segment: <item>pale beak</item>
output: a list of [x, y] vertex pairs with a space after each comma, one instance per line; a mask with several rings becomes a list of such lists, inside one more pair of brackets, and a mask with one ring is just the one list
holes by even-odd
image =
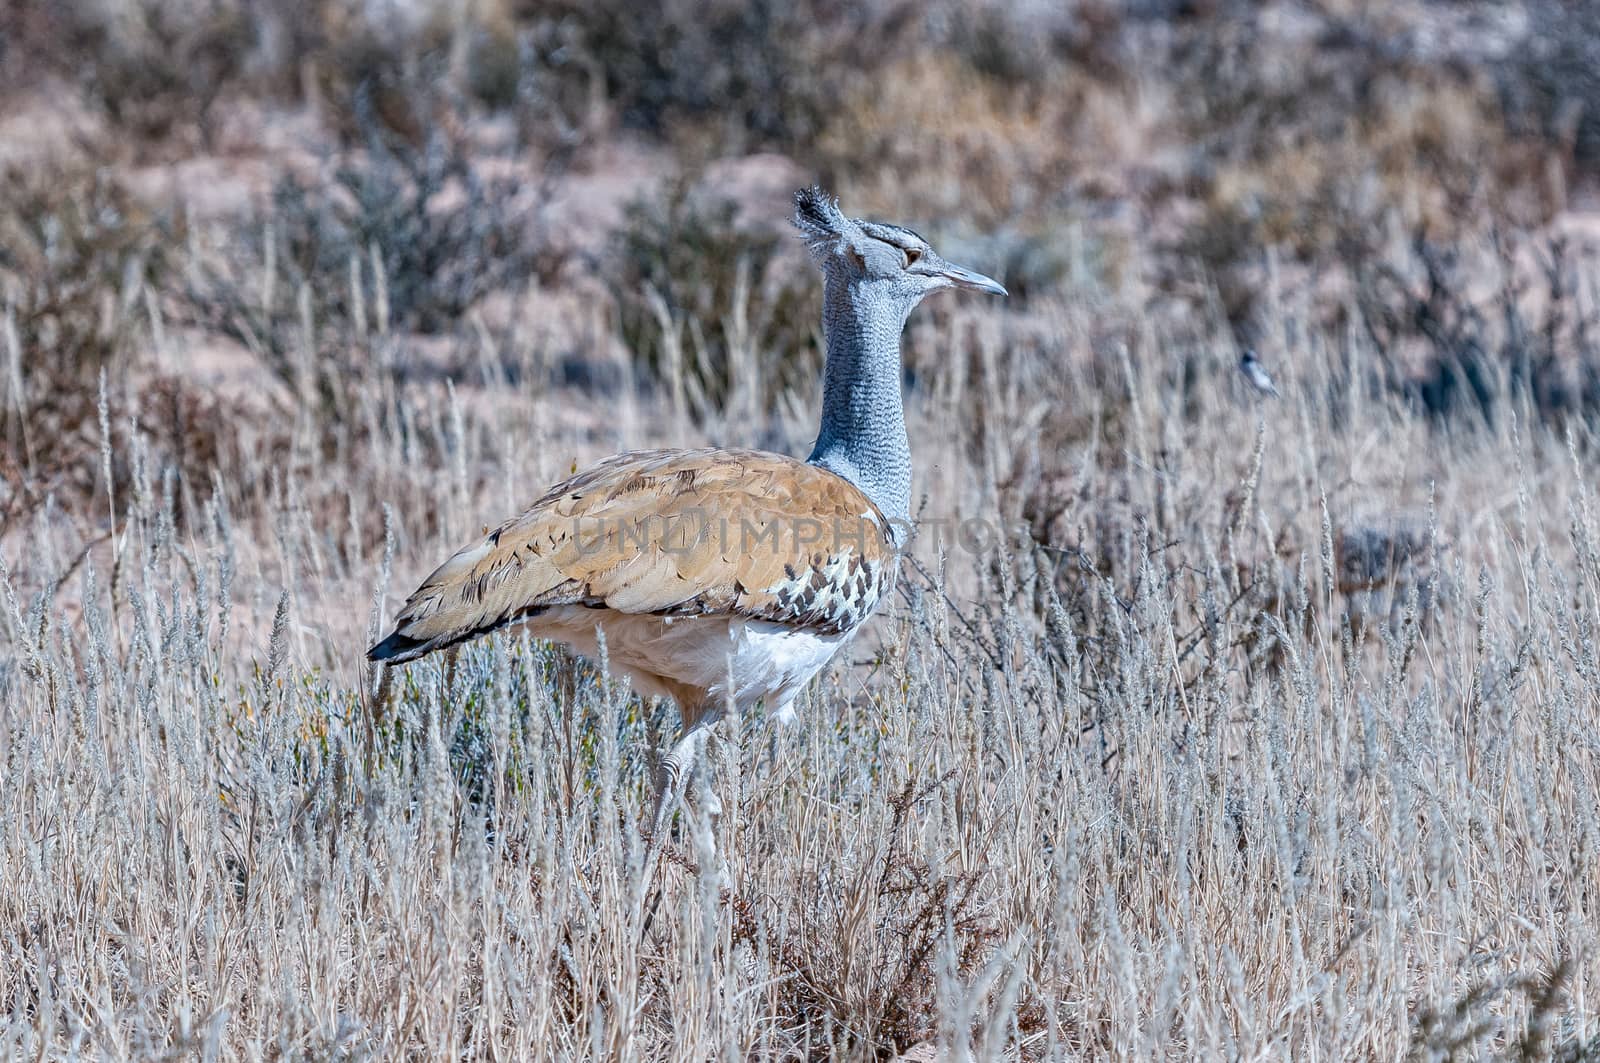
[[941, 264], [937, 273], [951, 281], [954, 286], [965, 289], [986, 292], [1003, 296], [1009, 296], [1006, 288], [992, 278], [968, 269], [949, 264]]

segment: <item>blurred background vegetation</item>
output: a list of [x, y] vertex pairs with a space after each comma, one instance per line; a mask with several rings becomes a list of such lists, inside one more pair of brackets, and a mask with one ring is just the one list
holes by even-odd
[[[1584, 2], [1088, 0], [1070, 3], [582, 2], [387, 0], [13, 0], [0, 15], [0, 289], [11, 347], [3, 470], [13, 511], [42, 484], [72, 482], [102, 372], [115, 397], [154, 388], [177, 410], [163, 445], [179, 463], [228, 450], [238, 406], [172, 361], [152, 360], [152, 324], [183, 330], [270, 408], [314, 399], [318, 432], [352, 413], [346, 382], [375, 375], [464, 379], [486, 334], [506, 341], [529, 289], [603, 299], [634, 383], [662, 382], [699, 422], [807, 401], [817, 362], [809, 278], [783, 231], [783, 190], [819, 178], [858, 211], [917, 223], [952, 254], [1004, 276], [1016, 328], [1043, 298], [1093, 304], [1096, 337], [1073, 357], [1095, 357], [1155, 322], [1172, 357], [1256, 345], [1272, 365], [1302, 356], [1308, 331], [1368, 332], [1384, 362], [1380, 387], [1405, 394], [1423, 415], [1488, 417], [1517, 388], [1544, 415], [1595, 414], [1600, 388], [1586, 311], [1562, 263], [1589, 250], [1600, 136], [1600, 13]], [[556, 383], [613, 387], [618, 369], [559, 352], [531, 370]]]

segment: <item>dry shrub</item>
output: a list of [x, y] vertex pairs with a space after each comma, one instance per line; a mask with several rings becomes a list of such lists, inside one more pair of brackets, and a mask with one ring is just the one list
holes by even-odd
[[1348, 293], [1349, 276], [1335, 267], [1382, 258], [1392, 229], [1424, 232], [1443, 243], [1480, 237], [1487, 217], [1515, 217], [1518, 224], [1537, 225], [1562, 204], [1552, 200], [1540, 147], [1509, 135], [1496, 98], [1480, 79], [1451, 68], [1412, 65], [1359, 38], [1340, 46], [1287, 48], [1266, 65], [1224, 47], [1210, 56], [1223, 76], [1214, 81], [1197, 79], [1193, 106], [1206, 108], [1189, 119], [1210, 156], [1197, 186], [1203, 210], [1178, 245], [1181, 252], [1209, 269], [1231, 322], [1247, 323], [1257, 310], [1261, 260], [1269, 249], [1318, 273], [1325, 311], [1336, 314]]
[[1080, 289], [1121, 286], [1142, 268], [1122, 226], [1094, 219], [1100, 206], [1172, 181], [1172, 157], [1154, 158], [1159, 114], [1148, 93], [1141, 95], [1119, 78], [1100, 79], [1057, 57], [1035, 68], [1022, 81], [987, 74], [957, 53], [940, 47], [874, 67], [871, 79], [844, 98], [814, 148], [824, 174], [835, 175], [847, 191], [885, 216], [915, 218], [942, 247], [997, 270], [1017, 298], [1064, 289], [1069, 281]]
[[882, 200], [891, 186], [896, 191], [890, 203], [917, 203], [927, 217], [954, 211], [985, 229], [1037, 206], [1039, 198], [1069, 179], [1082, 146], [1074, 141], [1070, 117], [1079, 111], [1082, 95], [1094, 89], [1064, 72], [1053, 78], [1041, 73], [1035, 82], [1019, 88], [985, 76], [946, 52], [924, 52], [875, 67], [872, 80], [847, 96], [817, 144], [829, 171], [867, 178], [867, 192]]
[[151, 360], [152, 330], [160, 327], [173, 261], [169, 243], [183, 232], [136, 200], [108, 171], [82, 163], [64, 162], [8, 173], [3, 179], [9, 194], [0, 204], [0, 285], [4, 300], [6, 378], [3, 528], [50, 502], [76, 517], [102, 522], [95, 501], [135, 488], [164, 490], [167, 476], [175, 477], [180, 522], [195, 516], [194, 499], [210, 495], [214, 471], [237, 465], [240, 424], [250, 415], [238, 401], [205, 391], [185, 377], [162, 369]]
[[1497, 127], [1485, 103], [1464, 85], [1442, 85], [1430, 91], [1410, 83], [1388, 80], [1373, 87], [1365, 113], [1331, 136], [1290, 136], [1281, 143], [1266, 142], [1259, 153], [1220, 166], [1210, 182], [1207, 225], [1190, 247], [1207, 264], [1226, 265], [1244, 258], [1252, 248], [1277, 247], [1314, 260], [1350, 246], [1351, 241], [1381, 239], [1382, 223], [1390, 217], [1407, 229], [1421, 227], [1446, 239], [1457, 233], [1475, 196], [1485, 190], [1476, 186], [1484, 154], [1495, 155], [1496, 145], [1484, 143], [1484, 131]]
[[1521, 1034], [1502, 1058], [1523, 1063], [1548, 1060], [1557, 1063], [1583, 1063], [1600, 1053], [1600, 1037], [1586, 1042], [1570, 1035], [1563, 1038], [1553, 1029], [1569, 996], [1577, 964], [1567, 955], [1544, 973], [1480, 981], [1447, 1005], [1421, 1008], [1416, 1014], [1413, 1036], [1405, 1058], [1411, 1063], [1426, 1060], [1469, 1058], [1480, 1054], [1500, 1025], [1490, 1006], [1507, 994], [1525, 999], [1528, 1013]]
[[738, 204], [687, 178], [679, 178], [655, 198], [632, 203], [613, 245], [620, 276], [615, 287], [622, 342], [665, 384], [683, 396], [689, 408], [701, 422], [721, 409], [736, 420], [738, 410], [767, 411], [788, 392], [806, 393], [820, 370], [816, 301], [808, 266], [787, 232], [771, 222], [741, 218]]
[[918, 808], [952, 783], [948, 777], [922, 783], [910, 778], [887, 803], [891, 813], [873, 847], [858, 865], [817, 867], [808, 871], [792, 896], [760, 905], [732, 890], [724, 898], [732, 917], [732, 941], [736, 948], [764, 949], [782, 975], [785, 1012], [802, 1018], [812, 1030], [835, 1032], [827, 1050], [850, 1055], [890, 1056], [937, 1037], [941, 1031], [938, 997], [941, 980], [970, 977], [987, 960], [1001, 935], [982, 898], [983, 860], [963, 862], [958, 855], [923, 853], [912, 839]]
[[141, 302], [147, 287], [166, 266], [161, 232], [154, 214], [130, 195], [111, 171], [85, 163], [10, 168], [1, 178], [7, 191], [0, 212], [0, 289], [30, 354], [29, 365], [62, 377], [61, 383], [92, 384], [101, 369], [126, 352], [132, 326], [145, 312]]
[[1528, 22], [1526, 36], [1492, 63], [1498, 87], [1510, 113], [1532, 131], [1569, 150], [1577, 162], [1592, 166], [1600, 157], [1600, 112], [1592, 105], [1600, 88], [1600, 10], [1582, 0], [1528, 0], [1523, 6]]
[[141, 139], [161, 139], [175, 135], [197, 135], [206, 146], [214, 141], [215, 105], [221, 93], [243, 70], [255, 44], [250, 5], [233, 0], [111, 0], [107, 2], [60, 5], [51, 55], [60, 66], [81, 81], [87, 94], [117, 126]]
[[1559, 234], [1525, 239], [1498, 230], [1482, 242], [1435, 241], [1419, 229], [1403, 249], [1383, 259], [1355, 264], [1361, 323], [1383, 360], [1383, 385], [1405, 396], [1417, 409], [1436, 419], [1492, 421], [1510, 410], [1522, 416], [1562, 422], [1572, 418], [1590, 420], [1600, 413], [1600, 350], [1597, 346], [1597, 308], [1582, 295], [1583, 278], [1595, 254]]
[[94, 481], [92, 457], [98, 452], [97, 406], [103, 377], [122, 385], [135, 350], [138, 330], [148, 310], [149, 286], [166, 264], [156, 219], [107, 172], [89, 165], [15, 169], [0, 176], [7, 193], [0, 203], [0, 292], [4, 302], [6, 376], [5, 441], [7, 516], [36, 505], [53, 490], [81, 503], [91, 496]]
[[602, 2], [551, 5], [578, 28], [578, 47], [603, 74], [606, 95], [626, 125], [661, 135], [686, 126], [712, 128], [726, 150], [751, 150], [763, 147], [798, 148], [811, 144], [842, 96], [867, 71], [893, 58], [918, 27], [917, 8], [900, 0], [880, 0], [870, 4], [792, 3], [769, 0], [747, 3], [674, 0], [649, 6], [609, 0]]
[[184, 230], [137, 200], [106, 169], [68, 160], [14, 171], [1, 178], [9, 193], [0, 203], [0, 286], [4, 301], [4, 349], [7, 365], [0, 527], [7, 528], [49, 503], [93, 524], [103, 524], [105, 497], [135, 490], [176, 490], [179, 522], [196, 516], [195, 499], [210, 496], [215, 470], [239, 466], [241, 425], [258, 415], [234, 399], [204, 390], [185, 376], [164, 369], [152, 359], [153, 334], [162, 328], [174, 259], [169, 246]]
[[366, 149], [339, 153], [327, 182], [286, 171], [278, 180], [265, 215], [235, 219], [225, 246], [202, 262], [187, 299], [197, 320], [249, 347], [293, 387], [301, 387], [299, 361], [309, 356], [317, 386], [326, 386], [336, 371], [320, 364], [332, 362], [342, 371], [355, 371], [351, 351], [384, 333], [450, 333], [464, 327], [468, 313], [487, 295], [536, 280], [551, 280], [565, 260], [548, 240], [536, 211], [539, 194], [516, 168], [501, 167], [455, 128], [434, 129], [416, 145], [368, 116]]

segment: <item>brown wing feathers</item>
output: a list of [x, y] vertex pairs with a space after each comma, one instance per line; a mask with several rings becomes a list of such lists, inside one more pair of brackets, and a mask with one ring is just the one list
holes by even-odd
[[407, 601], [390, 636], [369, 650], [369, 659], [400, 662], [536, 616], [552, 607], [580, 605], [634, 614], [747, 617], [833, 632], [851, 629], [871, 611], [892, 573], [893, 545], [888, 522], [859, 489], [832, 473], [784, 456], [755, 451], [681, 450], [619, 454], [556, 486], [528, 510], [442, 564]]

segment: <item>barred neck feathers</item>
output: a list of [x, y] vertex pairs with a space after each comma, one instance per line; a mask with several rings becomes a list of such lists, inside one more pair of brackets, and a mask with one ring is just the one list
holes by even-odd
[[859, 487], [898, 527], [897, 538], [909, 518], [911, 490], [911, 458], [901, 390], [900, 337], [913, 304], [879, 297], [872, 286], [852, 284], [845, 276], [828, 275], [825, 286], [824, 325], [827, 348], [820, 432], [809, 462], [833, 472]]

